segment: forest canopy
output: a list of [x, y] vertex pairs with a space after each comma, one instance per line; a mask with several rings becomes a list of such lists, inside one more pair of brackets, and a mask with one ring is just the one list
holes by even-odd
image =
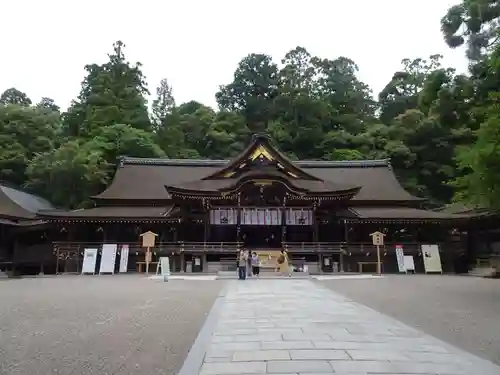
[[403, 186], [414, 195], [427, 198], [430, 206], [441, 206], [457, 200], [471, 206], [497, 208], [500, 204], [500, 47], [498, 41], [498, 22], [500, 14], [500, 1], [464, 0], [461, 4], [451, 7], [442, 20], [443, 37], [451, 48], [466, 44], [471, 67], [468, 75], [459, 75], [451, 68], [442, 65], [442, 56], [435, 55], [412, 59], [406, 58], [380, 93], [374, 93], [358, 76], [358, 66], [349, 57], [341, 56], [331, 59], [311, 55], [305, 47], [295, 47], [278, 61], [265, 54], [251, 53], [241, 59], [235, 69], [232, 81], [222, 84], [215, 95], [218, 108], [214, 109], [195, 101], [176, 103], [167, 78], [158, 83], [152, 103], [148, 103], [149, 90], [140, 63], [133, 64], [127, 61], [125, 44], [118, 40], [114, 45], [105, 64], [87, 64], [79, 95], [64, 112], [51, 99], [46, 97], [34, 104], [28, 94], [11, 87], [0, 96], [0, 179], [25, 188], [50, 200], [58, 206], [71, 208], [86, 207], [89, 203], [89, 197], [102, 191], [113, 176], [118, 156], [229, 159], [244, 149], [253, 133], [265, 131], [291, 159], [337, 160], [388, 159]]

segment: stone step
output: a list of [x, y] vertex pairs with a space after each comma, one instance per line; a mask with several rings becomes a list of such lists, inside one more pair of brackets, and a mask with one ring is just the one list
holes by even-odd
[[[276, 279], [289, 278], [273, 271], [272, 272], [268, 271], [264, 272], [261, 270], [260, 276], [256, 277], [251, 276], [246, 278], [251, 279], [258, 279], [256, 278], [265, 279]], [[218, 279], [237, 279], [237, 270], [233, 271], [220, 271], [216, 274]], [[309, 273], [299, 272], [295, 272], [289, 277], [295, 279], [306, 279], [310, 278]]]
[[496, 273], [496, 269], [491, 267], [476, 267], [467, 273], [469, 276], [482, 277], [491, 277], [495, 275]]

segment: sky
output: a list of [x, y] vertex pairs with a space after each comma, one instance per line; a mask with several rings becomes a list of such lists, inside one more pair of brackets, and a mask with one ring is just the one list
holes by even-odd
[[13, 86], [26, 93], [35, 103], [43, 96], [52, 97], [63, 110], [78, 95], [86, 64], [105, 62], [115, 40], [122, 40], [126, 45], [125, 54], [130, 62], [141, 61], [152, 94], [162, 78], [167, 78], [171, 85], [177, 104], [192, 100], [216, 107], [215, 96], [219, 85], [230, 83], [238, 62], [249, 53], [263, 53], [271, 55], [278, 63], [286, 52], [298, 46], [305, 47], [311, 54], [324, 58], [348, 57], [355, 61], [359, 68], [359, 78], [370, 86], [376, 95], [385, 86], [404, 58], [426, 57], [438, 53], [444, 55], [444, 66], [455, 67], [460, 74], [468, 71], [464, 50], [452, 50], [444, 43], [440, 30], [440, 20], [448, 8], [461, 0], [255, 0], [251, 2], [232, 0], [99, 0], [23, 0], [25, 1], [3, 1], [0, 28], [2, 55], [0, 62], [0, 92]]

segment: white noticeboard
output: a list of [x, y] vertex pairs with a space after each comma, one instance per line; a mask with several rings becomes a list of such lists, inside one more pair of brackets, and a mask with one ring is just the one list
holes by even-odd
[[422, 245], [421, 248], [425, 271], [427, 273], [442, 273], [442, 266], [439, 251], [439, 245]]
[[121, 248], [119, 272], [122, 273], [128, 272], [127, 271], [129, 254], [129, 245], [122, 245]]
[[169, 258], [167, 257], [160, 257], [161, 275], [163, 276], [164, 280], [164, 281], [168, 281], [168, 277], [170, 276], [170, 267]]
[[405, 258], [402, 245], [396, 245], [396, 253], [398, 268], [399, 272], [402, 272], [406, 273], [407, 269], [405, 266], [404, 258], [405, 260]]
[[83, 274], [92, 273], [90, 274], [95, 274], [97, 255], [98, 249], [94, 248], [86, 248], [84, 252], [84, 256], [81, 273]]
[[414, 260], [413, 256], [404, 256], [404, 266], [406, 271], [411, 271], [415, 272], [415, 267]]
[[117, 245], [115, 244], [104, 244], [102, 248], [101, 260], [99, 274], [104, 273], [110, 273], [114, 274], [114, 271], [116, 259]]

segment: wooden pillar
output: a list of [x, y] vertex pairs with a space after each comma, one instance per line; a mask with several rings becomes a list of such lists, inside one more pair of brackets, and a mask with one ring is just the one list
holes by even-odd
[[339, 272], [344, 272], [344, 251], [349, 251], [349, 230], [347, 220], [343, 220], [344, 228], [344, 241], [345, 245], [343, 251], [341, 251], [339, 259]]
[[[241, 234], [241, 192], [238, 192], [237, 197], [237, 232], [236, 241], [238, 244], [241, 240], [240, 236]], [[239, 246], [240, 245], [237, 245], [237, 249]]]
[[204, 273], [208, 272], [208, 270], [207, 255], [205, 251], [202, 255], [202, 272]]
[[315, 202], [314, 200], [312, 209], [313, 231], [313, 242], [316, 243], [319, 241], [319, 234], [318, 221], [316, 217], [317, 206], [318, 204], [316, 200]]
[[184, 251], [181, 250], [180, 257], [180, 272], [183, 273], [185, 272], [186, 265], [185, 262], [185, 256]]
[[286, 194], [283, 199], [283, 201], [281, 213], [281, 219], [282, 233], [281, 237], [282, 247], [286, 242], [286, 234], [287, 230], [286, 225]]
[[210, 214], [210, 211], [208, 202], [203, 197], [203, 207], [205, 211], [204, 220], [204, 238], [203, 242], [206, 243], [209, 237]]

